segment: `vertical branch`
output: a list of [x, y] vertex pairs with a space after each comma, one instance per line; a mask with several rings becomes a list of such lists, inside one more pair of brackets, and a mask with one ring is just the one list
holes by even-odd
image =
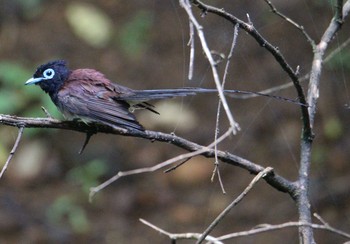
[[190, 47], [190, 57], [189, 64], [188, 79], [191, 80], [192, 80], [193, 76], [194, 63], [195, 51], [195, 46], [194, 37], [195, 39], [194, 32], [194, 27], [192, 22], [190, 20], [189, 22], [190, 39], [188, 43], [188, 44]]
[[[308, 93], [307, 99], [309, 106], [308, 110], [310, 119], [310, 128], [312, 128], [314, 124], [314, 120], [316, 112], [317, 101], [319, 97], [319, 86], [322, 68], [323, 57], [328, 45], [336, 33], [340, 29], [341, 25], [337, 18], [339, 14], [336, 13], [330, 24], [324, 33], [319, 43], [314, 50], [314, 56], [310, 75]], [[313, 137], [312, 132], [304, 129], [301, 144], [301, 159], [299, 173], [299, 192], [297, 200], [299, 215], [299, 221], [305, 223], [311, 223], [311, 215], [309, 197], [309, 189], [311, 157], [311, 150]], [[304, 225], [299, 227], [300, 239], [300, 243], [315, 243], [313, 235], [312, 227]], [[348, 0], [344, 6], [342, 16], [346, 16], [350, 10], [350, 1]]]
[[240, 131], [240, 128], [237, 122], [235, 121], [225, 98], [221, 84], [218, 72], [216, 67], [216, 63], [213, 57], [206, 41], [206, 39], [203, 31], [203, 27], [199, 24], [197, 20], [194, 16], [192, 12], [191, 6], [188, 0], [180, 0], [180, 4], [185, 10], [190, 20], [193, 24], [197, 32], [197, 34], [199, 38], [202, 45], [202, 48], [210, 64], [215, 84], [218, 91], [219, 96], [231, 126], [233, 130], [233, 134], [236, 134], [239, 129]]
[[[230, 65], [230, 63], [237, 40], [238, 34], [239, 26], [237, 23], [234, 27], [233, 38], [230, 50], [228, 55], [222, 82], [222, 88], [223, 90], [227, 79], [228, 70]], [[217, 153], [215, 153], [215, 167], [212, 176], [212, 182], [216, 174], [218, 174], [218, 179], [220, 183], [223, 193], [225, 193], [225, 191], [220, 177], [219, 166], [219, 162]], [[221, 106], [221, 100], [219, 100], [217, 110], [216, 126], [215, 135], [215, 141], [217, 140], [219, 133], [219, 125]], [[215, 144], [215, 152], [217, 152], [217, 144]]]

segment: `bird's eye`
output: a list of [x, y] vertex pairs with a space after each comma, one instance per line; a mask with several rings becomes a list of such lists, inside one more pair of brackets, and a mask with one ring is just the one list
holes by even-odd
[[55, 71], [53, 69], [49, 68], [50, 69], [46, 69], [43, 73], [44, 78], [47, 79], [52, 79], [54, 77], [55, 73]]

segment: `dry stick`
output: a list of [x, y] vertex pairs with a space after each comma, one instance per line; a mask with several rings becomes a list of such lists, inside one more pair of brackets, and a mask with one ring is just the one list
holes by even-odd
[[179, 0], [180, 2], [180, 6], [184, 8], [190, 20], [193, 24], [196, 30], [202, 46], [202, 48], [210, 64], [214, 80], [215, 83], [218, 91], [219, 97], [222, 103], [228, 119], [233, 130], [232, 129], [233, 134], [236, 134], [239, 129], [240, 131], [240, 128], [237, 122], [235, 121], [228, 105], [222, 89], [219, 75], [216, 67], [216, 63], [213, 58], [212, 54], [209, 48], [203, 31], [203, 27], [200, 25], [192, 12], [191, 6], [188, 0]]
[[306, 223], [298, 222], [289, 222], [285, 223], [276, 225], [264, 224], [258, 226], [262, 226], [263, 227], [258, 227], [247, 231], [243, 231], [229, 234], [218, 237], [216, 239], [221, 241], [239, 237], [255, 235], [260, 233], [278, 230], [290, 227], [292, 227], [309, 226], [310, 228], [317, 229], [325, 230], [335, 234], [337, 234], [348, 239], [350, 239], [350, 234], [339, 230], [332, 227], [328, 225], [323, 225]]
[[190, 37], [188, 44], [190, 47], [190, 57], [189, 64], [188, 79], [191, 80], [192, 80], [193, 76], [194, 65], [195, 51], [195, 42], [194, 37], [195, 39], [193, 22], [189, 21], [189, 25]]
[[[328, 45], [341, 27], [341, 23], [337, 19], [338, 14], [336, 13], [330, 24], [325, 31], [319, 43], [314, 50], [314, 55], [311, 68], [307, 99], [309, 106], [308, 108], [310, 128], [312, 128], [314, 124], [314, 118], [315, 118], [317, 102], [319, 97], [319, 87], [322, 68], [323, 57]], [[311, 157], [311, 152], [313, 137], [312, 131], [308, 131], [304, 129], [302, 135], [300, 154], [300, 164], [298, 182], [300, 189], [297, 199], [299, 217], [299, 221], [305, 223], [311, 223], [312, 219], [311, 214], [309, 198], [309, 193]], [[312, 228], [309, 226], [300, 226], [299, 229], [301, 243], [315, 243]], [[348, 0], [343, 7], [343, 17], [347, 16], [350, 10], [350, 0]]]
[[[318, 229], [325, 230], [343, 237], [350, 240], [350, 234], [334, 228], [327, 223], [323, 220], [320, 220], [324, 225], [306, 223], [296, 222], [289, 222], [275, 225], [265, 224], [261, 224], [250, 230], [232, 233], [225, 235], [219, 237], [207, 236], [205, 240], [214, 243], [224, 243], [220, 241], [222, 241], [240, 237], [244, 237], [272, 231], [293, 227], [298, 227], [306, 225], [311, 227], [314, 229]], [[163, 234], [169, 236], [169, 238], [173, 240], [186, 239], [198, 239], [201, 234], [199, 233], [171, 233], [160, 228], [143, 219], [139, 219], [142, 223]], [[318, 215], [314, 217], [320, 218]]]
[[150, 167], [141, 168], [127, 171], [121, 171], [117, 173], [117, 174], [101, 184], [95, 187], [90, 188], [90, 192], [89, 197], [90, 201], [91, 201], [94, 195], [98, 192], [117, 180], [122, 177], [139, 174], [153, 172], [157, 170], [165, 167], [168, 166], [173, 163], [181, 160], [185, 160], [201, 154], [205, 152], [211, 148], [215, 146], [215, 144], [219, 143], [229, 136], [232, 132], [232, 128], [230, 128], [227, 132], [223, 134], [220, 138], [209, 145], [193, 152], [182, 154], [178, 156], [174, 157], [163, 162]]
[[[143, 219], [140, 218], [139, 220], [144, 224], [161, 233], [162, 234], [166, 235], [173, 241], [175, 241], [181, 239], [195, 239], [195, 240], [199, 238], [201, 234], [199, 233], [171, 233], [160, 228]], [[207, 236], [205, 240], [211, 242], [209, 243], [219, 244], [223, 244], [223, 242], [219, 241], [214, 237], [210, 236]]]
[[[320, 220], [324, 225], [306, 223], [296, 222], [289, 222], [275, 225], [265, 224], [261, 224], [250, 230], [232, 233], [225, 235], [219, 237], [207, 236], [205, 240], [214, 243], [224, 243], [220, 241], [222, 241], [240, 237], [244, 237], [248, 236], [255, 235], [266, 232], [274, 231], [278, 230], [292, 227], [309, 226], [315, 229], [325, 230], [343, 237], [350, 240], [350, 234], [334, 228], [327, 223], [323, 220]], [[184, 239], [198, 239], [201, 234], [199, 233], [176, 233], [176, 234], [168, 232], [158, 227], [143, 219], [139, 219], [142, 223], [163, 234], [169, 236], [169, 238], [173, 240]], [[319, 218], [319, 216], [314, 216]]]
[[[16, 127], [35, 128], [40, 128], [61, 129], [85, 133], [89, 132], [94, 133], [102, 133], [125, 136], [141, 138], [153, 141], [166, 142], [190, 152], [197, 151], [201, 149], [206, 149], [201, 155], [208, 158], [213, 158], [215, 155], [215, 151], [204, 146], [175, 135], [154, 131], [141, 131], [129, 130], [117, 127], [112, 127], [100, 124], [86, 124], [80, 121], [60, 121], [55, 119], [43, 118], [30, 118], [7, 115], [0, 114], [0, 124]], [[264, 170], [264, 167], [256, 163], [254, 163], [246, 159], [233, 154], [229, 152], [217, 151], [218, 156], [221, 161], [230, 165], [239, 167], [255, 175]], [[267, 176], [264, 179], [269, 185], [279, 191], [287, 193], [294, 199], [297, 195], [298, 185], [275, 173]]]
[[[228, 70], [233, 53], [237, 40], [239, 27], [237, 23], [234, 28], [232, 44], [228, 55], [223, 77], [222, 86], [223, 91], [227, 78]], [[215, 153], [215, 164], [211, 179], [211, 181], [213, 181], [216, 174], [218, 175], [218, 179], [223, 193], [226, 194], [226, 192], [224, 188], [219, 169], [219, 160], [217, 154], [218, 153]], [[219, 134], [219, 125], [221, 106], [221, 101], [220, 99], [218, 105], [217, 109], [217, 113], [215, 131], [215, 141], [216, 141]], [[219, 144], [215, 144], [215, 148], [214, 146], [215, 152], [218, 152], [217, 151], [217, 145]]]
[[16, 151], [22, 136], [24, 129], [24, 127], [19, 127], [19, 129], [17, 137], [13, 147], [9, 155], [7, 160], [2, 169], [0, 173], [0, 177], [1, 179], [8, 166], [12, 158]]
[[[289, 64], [278, 48], [274, 46], [265, 39], [252, 24], [251, 21], [245, 22], [241, 20], [235, 16], [227, 12], [223, 9], [217, 8], [204, 3], [199, 0], [191, 0], [192, 3], [205, 13], [212, 13], [221, 17], [229, 21], [234, 25], [239, 24], [240, 28], [244, 29], [248, 34], [254, 38], [256, 42], [264, 48], [273, 56], [280, 66], [288, 75], [291, 79], [297, 92], [300, 103], [305, 105], [306, 103], [305, 95], [303, 89], [300, 84], [298, 75]], [[311, 127], [310, 127], [308, 110], [305, 106], [301, 105], [300, 107], [303, 121], [303, 128], [306, 132], [311, 134]]]
[[312, 49], [313, 48], [315, 47], [315, 43], [314, 41], [305, 30], [303, 26], [300, 25], [294, 21], [290, 18], [278, 11], [276, 7], [272, 4], [272, 2], [268, 0], [264, 0], [269, 6], [272, 12], [274, 13], [285, 20], [289, 23], [291, 24], [301, 31], [304, 36], [305, 36], [307, 40], [311, 45]]
[[[323, 63], [325, 64], [329, 62], [333, 57], [339, 53], [346, 47], [350, 44], [350, 38], [348, 38], [348, 39], [333, 50], [324, 58]], [[258, 93], [267, 95], [277, 91], [281, 91], [281, 90], [289, 88], [293, 86], [293, 82], [288, 82], [281, 85], [275, 86], [264, 90], [258, 91]], [[251, 93], [253, 94], [243, 94], [231, 95], [231, 97], [239, 99], [247, 99], [259, 96], [261, 95]], [[310, 73], [305, 74], [307, 75], [302, 76], [299, 80], [301, 82], [307, 81], [310, 77]]]
[[196, 243], [199, 244], [203, 242], [201, 241], [204, 241], [206, 237], [215, 227], [229, 212], [232, 208], [238, 204], [249, 192], [261, 178], [262, 178], [273, 172], [273, 168], [269, 167], [267, 167], [257, 175], [255, 176], [251, 182], [241, 194], [230, 204], [226, 207], [224, 211], [222, 211], [219, 215], [209, 226], [203, 233]]

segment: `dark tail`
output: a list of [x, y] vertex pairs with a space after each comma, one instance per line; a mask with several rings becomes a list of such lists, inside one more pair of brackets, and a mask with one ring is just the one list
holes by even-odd
[[[172, 89], [147, 90], [134, 90], [135, 94], [127, 97], [128, 100], [144, 102], [146, 101], [160, 99], [164, 99], [176, 97], [190, 96], [195, 95], [199, 93], [214, 93], [218, 91], [215, 89], [195, 88], [189, 87], [184, 88]], [[271, 98], [281, 100], [303, 106], [309, 106], [306, 104], [300, 103], [299, 101], [279, 96], [250, 91], [232, 90], [224, 90], [225, 95], [230, 97], [237, 98], [234, 94], [253, 94], [257, 95]]]

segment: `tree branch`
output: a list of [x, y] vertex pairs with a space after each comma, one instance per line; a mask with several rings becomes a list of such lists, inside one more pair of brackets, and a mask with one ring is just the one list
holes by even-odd
[[[215, 150], [187, 140], [176, 135], [153, 131], [128, 131], [124, 129], [97, 124], [90, 126], [82, 122], [76, 121], [61, 121], [49, 118], [29, 118], [6, 115], [0, 114], [0, 124], [17, 127], [32, 128], [40, 128], [61, 129], [87, 133], [103, 133], [135, 137], [147, 139], [153, 141], [167, 142], [190, 152], [201, 150], [204, 150], [200, 155], [209, 158], [215, 158]], [[240, 167], [255, 175], [264, 170], [265, 168], [260, 165], [230, 153], [218, 150], [217, 155], [220, 160], [228, 164]], [[264, 178], [266, 182], [276, 189], [280, 191], [288, 193], [293, 198], [295, 198], [297, 191], [297, 185], [294, 183], [275, 173], [271, 173]]]
[[[323, 57], [328, 45], [342, 25], [338, 20], [338, 13], [336, 13], [329, 26], [324, 33], [319, 43], [314, 50], [314, 56], [310, 76], [307, 101], [309, 105], [310, 124], [309, 127], [303, 128], [301, 147], [301, 153], [299, 174], [299, 178], [298, 182], [299, 186], [299, 193], [297, 199], [299, 214], [299, 222], [312, 223], [311, 215], [309, 197], [309, 191], [311, 158], [311, 154], [313, 135], [309, 129], [313, 127], [316, 110], [317, 102], [319, 95], [319, 86], [322, 68]], [[313, 235], [312, 226], [299, 226], [300, 238], [300, 242], [305, 243], [315, 243]], [[347, 16], [350, 10], [350, 0], [348, 0], [343, 8], [343, 17]]]
[[4, 165], [0, 173], [0, 179], [1, 179], [9, 164], [12, 158], [16, 151], [22, 136], [24, 129], [24, 127], [20, 126], [19, 128], [18, 135], [15, 142], [13, 147], [9, 155], [7, 160]]

